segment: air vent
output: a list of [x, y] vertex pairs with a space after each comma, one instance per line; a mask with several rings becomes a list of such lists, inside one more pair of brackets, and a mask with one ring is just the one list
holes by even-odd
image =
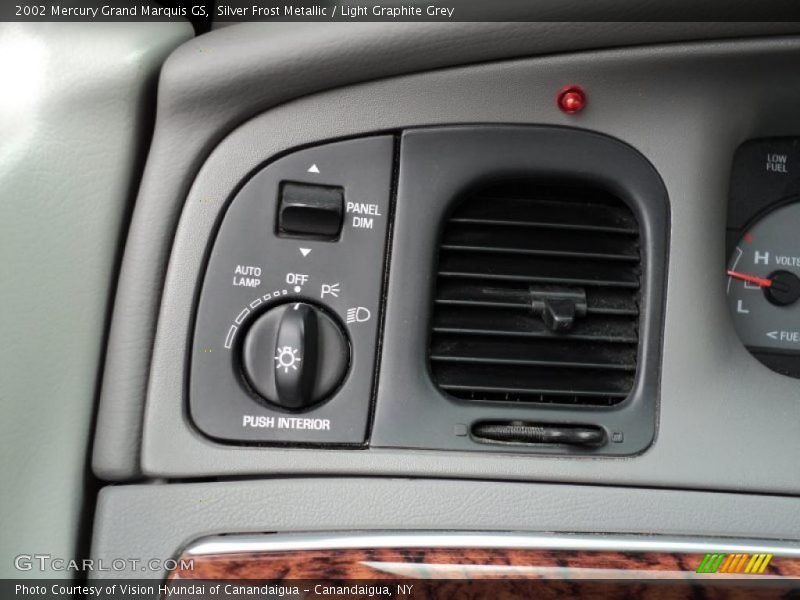
[[607, 407], [623, 401], [632, 390], [637, 364], [641, 264], [638, 221], [627, 205], [615, 196], [592, 187], [514, 183], [485, 188], [465, 197], [446, 221], [439, 244], [437, 280], [429, 353], [432, 378], [442, 391], [461, 400], [507, 403], [541, 403]]

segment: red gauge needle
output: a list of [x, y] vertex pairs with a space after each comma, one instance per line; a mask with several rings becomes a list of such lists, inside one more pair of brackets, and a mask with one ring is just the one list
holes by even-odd
[[773, 286], [773, 280], [738, 272], [732, 270], [728, 270], [727, 274], [732, 277], [748, 282], [758, 285], [759, 287], [763, 287], [768, 288]]

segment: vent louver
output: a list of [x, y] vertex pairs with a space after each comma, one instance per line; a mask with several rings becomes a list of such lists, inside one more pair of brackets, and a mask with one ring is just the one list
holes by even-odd
[[641, 264], [638, 221], [624, 202], [597, 188], [514, 183], [486, 188], [465, 197], [446, 222], [440, 239], [436, 290], [429, 353], [432, 378], [443, 392], [463, 400], [607, 406], [622, 402], [633, 387], [637, 364]]

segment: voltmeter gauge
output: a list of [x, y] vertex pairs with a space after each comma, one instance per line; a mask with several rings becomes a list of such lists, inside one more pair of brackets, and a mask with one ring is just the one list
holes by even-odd
[[727, 269], [727, 291], [728, 301], [738, 335], [753, 355], [770, 368], [784, 374], [800, 378], [800, 200], [773, 210], [752, 224], [740, 239], [730, 258]]

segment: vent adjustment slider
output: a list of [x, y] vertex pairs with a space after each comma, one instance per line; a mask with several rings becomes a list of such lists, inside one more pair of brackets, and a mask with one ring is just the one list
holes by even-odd
[[562, 332], [570, 330], [574, 326], [575, 317], [585, 317], [587, 313], [587, 302], [585, 290], [576, 288], [564, 288], [545, 286], [534, 286], [530, 288], [531, 306], [534, 313], [542, 318], [546, 327], [550, 330], [556, 332]]

